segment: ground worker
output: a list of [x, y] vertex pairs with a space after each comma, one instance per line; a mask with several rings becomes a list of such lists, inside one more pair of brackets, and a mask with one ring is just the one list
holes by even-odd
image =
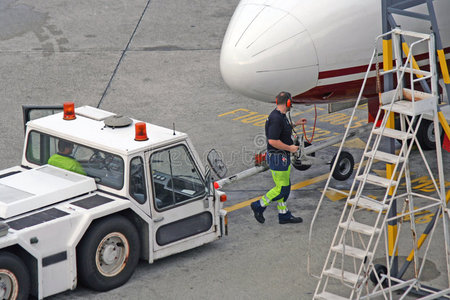
[[[291, 166], [290, 153], [295, 153], [299, 147], [294, 144], [291, 137], [293, 126], [289, 121], [286, 114], [292, 106], [292, 99], [290, 93], [286, 92], [280, 92], [276, 98], [276, 107], [270, 114], [265, 124], [265, 131], [267, 142], [267, 159], [272, 175], [275, 187], [268, 191], [261, 199], [251, 203], [251, 208], [258, 223], [264, 223], [265, 219], [263, 215], [265, 208], [269, 205], [271, 201], [277, 201], [278, 215], [280, 224], [295, 223], [301, 223], [303, 218], [293, 216], [287, 208], [286, 202], [289, 196], [291, 187], [290, 180], [290, 172]], [[296, 126], [306, 123], [306, 118], [301, 118], [293, 125]]]
[[63, 140], [59, 140], [58, 145], [58, 153], [53, 154], [48, 160], [48, 164], [64, 169], [84, 175], [87, 175], [80, 163], [76, 159], [71, 156], [73, 151], [74, 145], [71, 143]]

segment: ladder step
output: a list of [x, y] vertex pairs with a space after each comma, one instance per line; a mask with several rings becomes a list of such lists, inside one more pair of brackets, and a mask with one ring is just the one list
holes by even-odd
[[[326, 276], [332, 277], [340, 280], [341, 279], [342, 279], [342, 270], [340, 269], [335, 268], [331, 268], [326, 270], [322, 273]], [[344, 271], [343, 274], [344, 272], [343, 280], [350, 283], [355, 284], [358, 282], [358, 275], [347, 271]]]
[[378, 212], [389, 209], [389, 204], [384, 204], [378, 200], [360, 196], [359, 201], [357, 201], [358, 199], [356, 198], [349, 199], [348, 203], [352, 205], [356, 205], [359, 207], [372, 210]]
[[348, 197], [349, 193], [344, 191], [329, 187], [328, 186], [328, 190], [334, 192], [334, 193], [343, 195], [347, 197]]
[[[384, 136], [400, 140], [407, 140], [413, 138], [413, 135], [410, 133], [408, 134], [405, 132], [393, 129], [388, 128], [384, 128], [383, 132], [383, 136]], [[382, 131], [382, 128], [380, 127], [373, 130], [374, 135], [375, 134], [381, 135]]]
[[347, 245], [345, 247], [345, 254], [344, 252], [344, 248], [343, 244], [339, 244], [331, 248], [331, 250], [345, 255], [360, 259], [364, 261], [365, 261], [366, 257], [371, 258], [373, 254], [372, 252], [368, 252], [366, 256], [366, 251], [361, 249], [357, 248]]
[[389, 153], [377, 150], [378, 151], [373, 150], [366, 153], [365, 154], [366, 157], [372, 157], [378, 160], [379, 160], [393, 164], [396, 164], [398, 160], [400, 164], [401, 163], [405, 161], [405, 159], [396, 155]]
[[398, 68], [400, 69], [398, 70], [403, 71], [410, 73], [412, 73], [416, 75], [428, 76], [432, 76], [432, 73], [428, 71], [421, 70], [413, 68], [405, 67], [402, 66]]
[[[371, 236], [373, 233], [379, 233], [380, 229], [364, 224], [354, 221], [350, 221], [349, 230], [353, 232], [357, 232], [363, 234]], [[338, 225], [342, 228], [347, 228], [348, 222], [349, 221], [346, 221], [341, 223]]]
[[347, 300], [350, 298], [346, 298], [332, 293], [326, 292], [322, 292], [314, 297], [314, 299], [325, 300]]
[[407, 115], [412, 116], [425, 113], [431, 113], [434, 107], [432, 102], [436, 102], [433, 97], [428, 99], [425, 99], [413, 102], [408, 100], [399, 100], [395, 101], [393, 105], [389, 104], [384, 105], [380, 107], [382, 110], [389, 111]]
[[[390, 182], [390, 180], [386, 178], [375, 175], [369, 174], [368, 173], [366, 182], [369, 183], [387, 188], [397, 185], [398, 182], [394, 180], [393, 180], [391, 185], [389, 184]], [[363, 181], [364, 177], [364, 174], [363, 174], [356, 177], [357, 180]]]

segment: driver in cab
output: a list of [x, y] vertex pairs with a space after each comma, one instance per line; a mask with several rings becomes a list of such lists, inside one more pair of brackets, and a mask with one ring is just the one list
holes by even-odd
[[69, 141], [59, 140], [58, 145], [58, 153], [53, 154], [48, 160], [48, 164], [67, 170], [78, 173], [83, 175], [87, 175], [80, 163], [76, 159], [71, 156], [73, 151], [74, 146], [73, 143], [67, 142]]

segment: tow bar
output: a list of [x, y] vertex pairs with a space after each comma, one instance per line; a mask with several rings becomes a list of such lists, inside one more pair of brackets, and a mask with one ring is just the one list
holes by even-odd
[[[328, 164], [332, 166], [337, 155], [335, 154], [331, 160], [320, 157], [315, 157], [315, 152], [321, 150], [337, 143], [341, 142], [343, 138], [343, 134], [329, 139], [316, 145], [311, 145], [303, 140], [303, 135], [295, 137], [296, 144], [299, 145], [299, 149], [296, 153], [292, 154], [291, 164], [297, 169], [301, 171], [305, 171], [313, 165], [324, 165]], [[224, 178], [227, 171], [226, 167], [216, 150], [212, 149], [208, 154], [207, 159], [211, 167], [220, 179], [215, 182], [215, 188], [221, 188], [224, 186], [249, 177], [265, 171], [268, 169], [266, 158], [266, 152], [255, 154], [255, 166], [233, 175]], [[353, 155], [346, 151], [341, 151], [333, 176], [337, 180], [344, 181], [352, 175], [354, 166], [354, 160]], [[359, 135], [367, 131], [368, 127], [374, 125], [370, 123], [349, 131], [347, 139]]]

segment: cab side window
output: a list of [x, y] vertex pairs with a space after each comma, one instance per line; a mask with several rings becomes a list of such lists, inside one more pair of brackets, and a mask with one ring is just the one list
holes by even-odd
[[155, 203], [155, 207], [159, 210], [174, 207], [193, 200], [203, 198], [206, 194], [206, 189], [203, 180], [192, 159], [186, 147], [182, 145], [178, 146], [153, 153], [150, 159], [150, 164], [152, 172], [152, 178]]
[[132, 197], [138, 202], [142, 204], [146, 202], [147, 197], [146, 186], [144, 167], [143, 160], [141, 157], [134, 157], [130, 163], [130, 175], [129, 192]]
[[40, 165], [46, 164], [50, 156], [55, 153], [57, 148], [57, 144], [56, 140], [51, 138], [47, 135], [37, 132], [33, 131], [29, 134], [26, 154], [27, 160], [33, 163]]

